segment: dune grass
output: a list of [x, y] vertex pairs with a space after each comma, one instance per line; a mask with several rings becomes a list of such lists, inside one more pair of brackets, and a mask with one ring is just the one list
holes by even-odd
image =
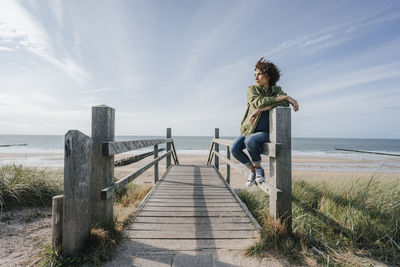
[[17, 206], [40, 206], [47, 207], [51, 206], [53, 196], [62, 193], [63, 181], [62, 176], [61, 176], [49, 171], [32, 167], [24, 167], [21, 165], [9, 165], [0, 167], [0, 210], [2, 210]]
[[332, 182], [302, 179], [293, 181], [292, 220], [294, 233], [290, 234], [285, 231], [284, 225], [276, 222], [269, 217], [269, 208], [268, 195], [260, 190], [252, 192], [240, 191], [239, 195], [263, 227], [260, 241], [247, 250], [247, 254], [260, 257], [269, 256], [284, 258], [293, 263], [306, 264], [322, 264], [330, 266], [350, 265], [357, 266], [374, 265], [377, 261], [393, 265], [400, 265], [400, 179], [380, 179], [374, 176], [368, 179], [358, 179], [354, 181], [336, 180], [341, 182]]

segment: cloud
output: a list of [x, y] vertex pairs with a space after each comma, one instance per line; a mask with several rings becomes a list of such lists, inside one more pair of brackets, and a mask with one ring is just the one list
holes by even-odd
[[110, 87], [109, 87], [105, 87], [103, 88], [99, 88], [90, 90], [86, 90], [80, 91], [81, 94], [94, 93], [106, 91], [114, 91], [118, 89]]
[[0, 46], [16, 51], [20, 49], [24, 49], [41, 58], [51, 63], [64, 72], [80, 84], [84, 83], [90, 77], [73, 59], [68, 56], [61, 58], [57, 58], [54, 54], [49, 38], [42, 26], [34, 17], [15, 1], [3, 0], [0, 3]]
[[370, 26], [381, 23], [393, 20], [398, 19], [400, 18], [400, 12], [397, 12], [386, 17], [380, 18], [370, 21], [363, 23], [358, 24], [353, 26], [346, 30], [346, 33], [349, 33], [354, 31], [358, 29]]
[[15, 50], [8, 47], [4, 47], [0, 46], [0, 51], [9, 51], [14, 52]]
[[[239, 1], [227, 7], [225, 11], [225, 15], [220, 17], [218, 21], [213, 25], [201, 39], [194, 38], [196, 41], [191, 50], [190, 55], [186, 57], [186, 61], [181, 71], [179, 71], [179, 78], [181, 81], [188, 80], [192, 79], [196, 74], [199, 68], [203, 61], [209, 54], [213, 50], [221, 44], [221, 39], [229, 38], [229, 33], [234, 34], [235, 33], [228, 30], [237, 26], [235, 25], [240, 25], [240, 17], [245, 13], [250, 11], [251, 5], [244, 1], [242, 2]], [[203, 24], [205, 21], [200, 21], [199, 23]]]
[[50, 7], [54, 14], [56, 18], [58, 25], [60, 25], [60, 27], [63, 23], [63, 10], [62, 1], [60, 0], [49, 0]]
[[328, 35], [319, 36], [313, 39], [308, 40], [303, 43], [302, 42], [302, 46], [304, 46], [304, 47], [317, 44], [323, 41], [325, 41], [333, 38], [335, 36], [332, 34], [326, 34]]
[[[276, 47], [265, 53], [266, 57], [291, 48], [295, 48], [301, 51], [303, 55], [309, 55], [327, 48], [341, 44], [354, 38], [353, 32], [359, 29], [371, 26], [400, 18], [400, 12], [396, 12], [388, 15], [382, 15], [383, 12], [387, 10], [391, 10], [392, 5], [390, 5], [361, 18], [356, 19], [352, 21], [331, 27], [326, 28], [317, 32], [308, 34], [282, 42]], [[374, 19], [378, 14], [380, 17]]]
[[298, 95], [302, 97], [325, 94], [331, 92], [348, 87], [356, 86], [386, 79], [400, 77], [400, 61], [392, 63], [368, 68], [344, 74], [340, 74], [328, 79], [325, 79], [318, 83], [309, 84], [297, 89]]

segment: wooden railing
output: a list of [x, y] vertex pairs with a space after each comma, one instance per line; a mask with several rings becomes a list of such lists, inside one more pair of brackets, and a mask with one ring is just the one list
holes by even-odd
[[[269, 195], [269, 203], [270, 213], [274, 219], [279, 219], [285, 222], [290, 232], [291, 230], [292, 221], [291, 216], [292, 212], [291, 203], [292, 197], [291, 160], [291, 117], [290, 108], [282, 107], [278, 107], [269, 111], [270, 135], [270, 142], [263, 144], [261, 154], [269, 156], [269, 175], [264, 183], [256, 183], [257, 186]], [[207, 165], [211, 165], [214, 157], [214, 166], [219, 172], [219, 161], [220, 159], [226, 163], [226, 182], [230, 184], [230, 167], [234, 168], [245, 176], [249, 175], [249, 170], [245, 167], [236, 163], [231, 160], [231, 147], [233, 140], [219, 139], [219, 129], [215, 128], [215, 136], [212, 140]], [[226, 146], [226, 157], [221, 154], [219, 150], [219, 145]]]
[[[166, 168], [171, 167], [171, 155], [175, 164], [179, 164], [170, 128], [167, 129], [167, 135], [165, 139], [155, 139], [114, 142], [115, 132], [115, 110], [105, 105], [92, 107], [92, 138], [76, 130], [70, 130], [65, 136], [64, 175], [64, 194], [53, 198], [53, 228], [52, 245], [66, 254], [72, 254], [81, 250], [90, 235], [91, 226], [110, 227], [113, 222], [113, 195], [154, 165], [154, 182], [157, 183], [159, 176], [158, 162], [166, 158]], [[114, 161], [114, 155], [150, 146], [154, 146], [153, 153], [146, 153], [127, 159], [123, 165], [127, 165], [127, 161], [135, 162], [154, 154], [154, 160], [132, 173], [114, 183], [114, 167], [118, 162]], [[157, 154], [163, 150], [157, 147], [162, 144], [166, 144], [166, 153], [161, 156]]]

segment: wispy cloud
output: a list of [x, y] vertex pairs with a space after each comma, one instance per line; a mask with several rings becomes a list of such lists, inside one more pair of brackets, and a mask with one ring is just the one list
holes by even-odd
[[63, 23], [63, 10], [62, 1], [60, 0], [49, 0], [50, 7], [52, 10], [56, 18], [58, 25], [60, 25], [60, 27]]
[[391, 14], [385, 17], [372, 20], [364, 23], [360, 23], [351, 27], [345, 31], [347, 33], [352, 32], [358, 29], [374, 25], [385, 22], [393, 20], [398, 19], [400, 18], [400, 12], [396, 12], [398, 13]]
[[238, 18], [244, 14], [252, 6], [245, 2], [236, 2], [235, 5], [231, 5], [226, 9], [227, 13], [223, 16], [221, 16], [219, 21], [209, 29], [205, 35], [193, 46], [191, 54], [187, 58], [182, 71], [179, 72], [181, 80], [192, 79], [192, 76], [196, 74], [200, 64], [199, 63], [205, 58], [210, 51], [220, 44], [222, 35], [224, 38], [228, 38], [227, 32], [229, 32], [228, 29], [230, 29], [240, 22]]
[[308, 46], [317, 44], [324, 41], [332, 39], [334, 36], [331, 32], [330, 34], [322, 35], [324, 36], [319, 36], [313, 39], [310, 39], [301, 44], [301, 46], [306, 47]]
[[113, 91], [117, 90], [116, 88], [108, 87], [103, 87], [105, 88], [100, 88], [89, 90], [84, 90], [80, 91], [81, 94], [85, 94], [94, 93], [106, 91]]
[[400, 62], [393, 62], [395, 63], [386, 64], [368, 68], [363, 69], [351, 72], [344, 74], [339, 74], [332, 77], [328, 79], [324, 79], [316, 83], [311, 84], [307, 84], [303, 86], [298, 88], [298, 96], [304, 97], [314, 95], [321, 95], [345, 88], [360, 85], [391, 78], [400, 77]]
[[14, 52], [14, 49], [12, 49], [8, 47], [4, 47], [0, 46], [0, 51], [9, 51]]
[[71, 57], [67, 56], [63, 58], [57, 58], [54, 54], [51, 44], [50, 39], [41, 25], [34, 17], [15, 1], [3, 0], [0, 3], [0, 45], [15, 51], [20, 49], [24, 49], [34, 54], [51, 63], [67, 74], [81, 84], [90, 77], [88, 73], [75, 62]]
[[[350, 40], [353, 38], [352, 34], [357, 30], [400, 18], [400, 12], [396, 12], [391, 14], [387, 14], [383, 15], [384, 12], [391, 9], [392, 5], [390, 5], [376, 11], [366, 16], [356, 19], [352, 21], [331, 27], [326, 28], [317, 32], [308, 34], [292, 39], [283, 42], [266, 53], [265, 56], [270, 56], [288, 49], [293, 48], [300, 50], [303, 55], [309, 55], [322, 50], [326, 48], [338, 45]], [[379, 16], [379, 19], [374, 17]]]

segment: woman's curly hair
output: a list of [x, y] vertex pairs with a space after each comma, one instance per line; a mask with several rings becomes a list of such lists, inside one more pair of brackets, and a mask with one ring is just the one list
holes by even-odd
[[269, 61], [263, 59], [265, 58], [261, 57], [256, 64], [255, 69], [255, 70], [258, 69], [264, 74], [268, 75], [269, 79], [269, 87], [275, 85], [278, 81], [280, 78], [280, 71], [278, 67], [276, 65]]

